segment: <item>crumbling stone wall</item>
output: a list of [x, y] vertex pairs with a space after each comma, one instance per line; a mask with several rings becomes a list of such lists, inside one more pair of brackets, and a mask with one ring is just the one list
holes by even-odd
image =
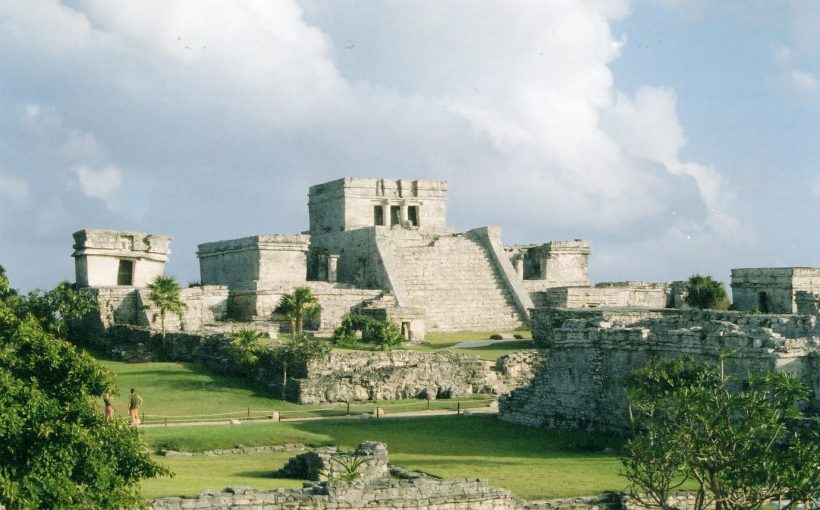
[[337, 447], [333, 446], [318, 448], [291, 458], [284, 467], [275, 473], [274, 477], [302, 479], [316, 481], [335, 481], [350, 476], [355, 476], [355, 479], [366, 482], [386, 477], [389, 473], [387, 446], [383, 443], [367, 441], [358, 445], [355, 451], [351, 452], [340, 451]]
[[670, 290], [668, 285], [661, 283], [625, 281], [627, 282], [601, 282], [592, 287], [557, 287], [548, 289], [540, 294], [534, 301], [538, 300], [538, 305], [542, 307], [563, 308], [629, 307], [656, 308], [665, 308], [669, 303]]
[[395, 350], [390, 352], [345, 352], [333, 351], [326, 360], [314, 361], [308, 365], [306, 377], [298, 381], [298, 402], [308, 404], [360, 400], [386, 400], [410, 398], [447, 398], [478, 393], [496, 394], [528, 383], [533, 374], [532, 366], [541, 358], [532, 351], [507, 356], [495, 363], [481, 360], [476, 356], [446, 351], [428, 352]]
[[283, 489], [257, 491], [246, 489], [227, 489], [221, 492], [207, 491], [194, 498], [163, 498], [152, 501], [152, 510], [180, 510], [193, 508], [205, 510], [223, 510], [230, 509], [301, 510], [354, 508], [440, 510], [514, 510], [520, 508], [520, 502], [508, 491], [491, 487], [481, 480], [471, 479], [450, 481], [431, 478], [419, 473], [409, 473], [400, 469], [391, 470], [397, 478], [389, 478], [388, 455], [386, 444], [368, 441], [360, 444], [354, 454], [368, 460], [359, 466], [360, 478], [353, 482], [341, 480], [348, 470], [342, 466], [351, 457], [333, 448], [325, 448], [294, 457], [277, 475], [305, 479], [322, 480], [322, 483], [309, 484], [303, 490]]
[[[727, 348], [736, 350], [736, 356], [726, 361], [727, 373], [739, 384], [752, 374], [777, 369], [791, 371], [818, 390], [817, 353], [820, 348], [820, 329], [816, 316], [755, 315], [736, 312], [722, 312], [670, 310], [573, 310], [538, 309], [533, 312], [533, 336], [537, 344], [547, 348], [530, 386], [517, 389], [499, 399], [500, 418], [529, 425], [592, 430], [624, 429], [628, 424], [626, 396], [620, 382], [624, 375], [652, 361], [688, 355], [700, 360], [717, 362], [720, 351]], [[815, 392], [814, 406], [820, 407], [820, 393]]]
[[411, 398], [442, 398], [492, 391], [491, 373], [489, 363], [468, 355], [445, 352], [434, 353], [410, 351], [396, 351], [376, 353], [346, 352], [333, 351], [326, 360], [314, 361], [308, 365], [307, 376], [299, 381], [299, 402], [306, 404], [361, 400], [385, 400]]
[[797, 314], [802, 315], [816, 315], [820, 314], [820, 292], [797, 291], [795, 295], [795, 303], [797, 310]]

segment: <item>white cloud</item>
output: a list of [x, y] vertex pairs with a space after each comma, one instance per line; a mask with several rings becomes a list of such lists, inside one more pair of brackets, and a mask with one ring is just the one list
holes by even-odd
[[85, 196], [92, 198], [99, 198], [105, 200], [110, 205], [115, 194], [119, 189], [122, 183], [121, 171], [116, 166], [108, 166], [103, 168], [95, 169], [83, 165], [79, 165], [72, 168], [72, 171], [77, 175], [81, 190]]
[[792, 83], [797, 90], [806, 93], [813, 93], [817, 91], [820, 85], [816, 76], [811, 73], [799, 70], [800, 69], [792, 69], [790, 74], [791, 76]]
[[[57, 173], [87, 197], [103, 199], [110, 210], [130, 196], [147, 212], [144, 221], [167, 233], [196, 232], [199, 242], [260, 231], [304, 229], [304, 195], [307, 185], [351, 174], [451, 179], [451, 219], [455, 226], [472, 227], [493, 222], [532, 241], [552, 240], [558, 227], [574, 236], [618, 236], [648, 241], [666, 236], [671, 225], [692, 232], [724, 231], [732, 225], [731, 189], [716, 169], [680, 157], [686, 141], [672, 89], [644, 87], [631, 96], [617, 91], [609, 64], [627, 49], [624, 36], [612, 34], [611, 23], [629, 14], [627, 0], [515, 2], [476, 1], [468, 8], [457, 2], [423, 1], [371, 4], [248, 0], [226, 3], [215, 0], [145, 1], [121, 6], [102, 0], [76, 0], [71, 2], [10, 0], [0, 4], [0, 46], [11, 49], [0, 56], [0, 71], [31, 95], [21, 101], [27, 131], [20, 134], [19, 165], [4, 164], [6, 168], [28, 168], [50, 177]], [[61, 197], [68, 210], [95, 202]], [[123, 192], [123, 168], [129, 169], [127, 198]]]
[[28, 184], [23, 180], [7, 173], [0, 171], [0, 197], [2, 200], [0, 203], [8, 203], [16, 207], [20, 207], [26, 204], [30, 197], [30, 192]]

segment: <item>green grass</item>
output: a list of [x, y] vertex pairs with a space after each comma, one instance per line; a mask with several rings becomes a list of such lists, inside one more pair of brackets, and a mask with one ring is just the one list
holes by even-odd
[[530, 349], [535, 348], [529, 331], [497, 331], [495, 332], [459, 332], [451, 333], [435, 332], [427, 334], [424, 343], [417, 345], [406, 345], [402, 347], [409, 350], [434, 351], [449, 349], [459, 343], [486, 340], [495, 333], [512, 335], [519, 334], [525, 338], [514, 341], [506, 341], [502, 343], [481, 347], [452, 349], [453, 352], [457, 352], [476, 355], [485, 360], [495, 361], [499, 356], [523, 349]]
[[[315, 405], [301, 405], [274, 398], [270, 389], [242, 377], [234, 377], [218, 374], [191, 363], [179, 363], [161, 362], [134, 364], [105, 360], [97, 360], [116, 375], [116, 380], [120, 393], [115, 399], [114, 405], [117, 414], [126, 417], [128, 406], [127, 401], [129, 389], [134, 387], [144, 400], [140, 413], [145, 415], [144, 423], [163, 423], [167, 416], [170, 423], [187, 421], [214, 420], [225, 421], [230, 418], [247, 418], [249, 409], [251, 418], [262, 419], [275, 410], [281, 413], [283, 419], [313, 416], [337, 416], [346, 414], [347, 406], [343, 403]], [[429, 404], [423, 400], [413, 399], [409, 400], [350, 403], [350, 414], [373, 412], [374, 407], [379, 406], [388, 414], [396, 412], [422, 410]], [[486, 406], [492, 397], [488, 395], [474, 395], [455, 399], [430, 402], [430, 409], [455, 409], [459, 402], [462, 408]]]
[[227, 487], [253, 487], [258, 489], [285, 488], [300, 488], [303, 483], [299, 480], [281, 479], [271, 478], [272, 473], [284, 465], [289, 458], [293, 456], [293, 452], [278, 452], [243, 455], [182, 457], [167, 457], [153, 456], [153, 459], [169, 467], [176, 475], [172, 478], [165, 477], [143, 481], [140, 485], [141, 493], [148, 498], [154, 498], [166, 496], [195, 496], [207, 488], [222, 490]]
[[[300, 442], [314, 446], [332, 444], [351, 449], [364, 439], [387, 442], [390, 453], [391, 463], [445, 478], [481, 477], [493, 485], [510, 489], [518, 496], [528, 498], [565, 497], [623, 489], [627, 483], [618, 474], [621, 466], [614, 453], [603, 453], [604, 448], [617, 448], [621, 445], [617, 438], [532, 428], [500, 421], [493, 416], [475, 415], [470, 417], [460, 416], [386, 419], [380, 420], [326, 420], [271, 424], [249, 424], [240, 426], [174, 427], [142, 430], [143, 436], [151, 447], [197, 450], [231, 447], [240, 444], [251, 446]], [[236, 476], [226, 473], [225, 478], [215, 478], [210, 483], [218, 488], [239, 484], [261, 486], [233, 480]], [[184, 460], [186, 468], [202, 462], [211, 457], [189, 457]], [[177, 494], [172, 480], [167, 487], [168, 494]], [[273, 471], [277, 466], [264, 467]]]

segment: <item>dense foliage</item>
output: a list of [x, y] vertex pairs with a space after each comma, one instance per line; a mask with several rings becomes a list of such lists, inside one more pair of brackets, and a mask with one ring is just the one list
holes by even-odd
[[359, 338], [357, 333], [361, 332], [361, 340], [378, 346], [383, 350], [389, 350], [401, 344], [403, 336], [399, 327], [390, 321], [380, 320], [357, 313], [351, 312], [344, 316], [340, 325], [334, 332], [331, 340], [338, 345], [345, 347], [356, 347]]
[[688, 305], [695, 308], [702, 309], [725, 310], [729, 309], [729, 298], [723, 283], [714, 279], [710, 276], [706, 276], [695, 274], [688, 279], [684, 301]]
[[[104, 421], [97, 398], [114, 386], [111, 376], [91, 358], [51, 333], [53, 316], [33, 314], [54, 309], [27, 302], [42, 298], [41, 294], [20, 296], [8, 291], [8, 280], [0, 273], [0, 289], [7, 289], [0, 298], [0, 410], [0, 502], [10, 510], [45, 508], [49, 509], [80, 508], [92, 509], [131, 508], [142, 505], [137, 484], [140, 480], [168, 473], [165, 469], [151, 461], [136, 431], [120, 420]], [[55, 295], [64, 295], [64, 288], [56, 291]]]
[[783, 372], [771, 372], [752, 377], [741, 389], [732, 390], [731, 381], [723, 376], [720, 368], [686, 359], [666, 362], [645, 368], [631, 375], [626, 381], [635, 436], [626, 443], [627, 456], [623, 459], [624, 473], [631, 483], [631, 494], [645, 503], [672, 510], [668, 498], [676, 489], [694, 484], [698, 493], [694, 510], [713, 507], [719, 510], [742, 510], [758, 508], [772, 498], [781, 497], [790, 501], [784, 508], [796, 507], [797, 503], [812, 501], [820, 495], [820, 421], [803, 415], [799, 405], [812, 394], [794, 375]]
[[164, 339], [166, 335], [166, 318], [169, 313], [176, 315], [182, 321], [182, 315], [187, 306], [181, 299], [181, 287], [172, 276], [158, 275], [152, 283], [148, 284], [148, 301], [160, 311], [151, 318], [155, 321], [158, 316], [161, 322], [161, 334]]

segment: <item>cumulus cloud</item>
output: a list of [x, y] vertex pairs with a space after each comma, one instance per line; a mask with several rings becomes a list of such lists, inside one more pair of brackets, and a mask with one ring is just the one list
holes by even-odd
[[111, 201], [122, 184], [121, 172], [116, 166], [111, 166], [95, 169], [83, 165], [79, 165], [71, 168], [77, 175], [80, 186], [84, 196], [103, 199], [111, 206]]
[[[197, 242], [269, 231], [301, 231], [306, 224], [304, 196], [308, 185], [346, 175], [449, 178], [451, 223], [458, 228], [501, 223], [509, 241], [546, 241], [560, 236], [650, 240], [671, 238], [670, 231], [725, 233], [735, 227], [730, 185], [714, 167], [681, 157], [686, 140], [672, 89], [647, 87], [625, 92], [617, 90], [609, 64], [625, 50], [625, 36], [612, 34], [612, 22], [629, 15], [629, 1], [473, 2], [468, 10], [458, 2], [421, 1], [396, 4], [259, 1], [145, 0], [124, 8], [103, 0], [41, 1], [8, 0], [0, 5], [0, 45], [11, 50], [0, 55], [0, 73], [15, 81], [26, 97], [0, 97], [0, 103], [21, 109], [15, 125], [0, 120], [0, 134], [19, 142], [18, 149], [0, 157], [0, 164], [50, 178], [60, 186], [46, 191], [55, 210], [70, 215], [82, 207], [108, 206], [104, 214], [75, 213], [83, 220], [105, 221], [107, 227], [152, 230], [176, 236], [173, 269], [195, 280], [193, 249]], [[128, 210], [112, 207], [125, 199], [133, 201]], [[140, 215], [123, 214], [139, 203]]]
[[8, 203], [16, 207], [22, 206], [28, 202], [30, 195], [28, 183], [21, 179], [7, 173], [0, 171], [0, 196], [4, 203]]

